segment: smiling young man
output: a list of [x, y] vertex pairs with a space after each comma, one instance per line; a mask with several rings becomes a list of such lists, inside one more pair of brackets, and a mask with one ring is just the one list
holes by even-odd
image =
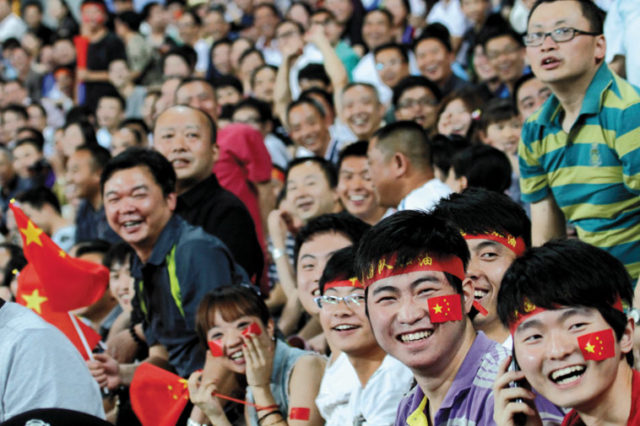
[[496, 422], [500, 425], [512, 424], [515, 413], [525, 414], [533, 421], [538, 413], [529, 406], [533, 393], [523, 387], [511, 388], [508, 383], [525, 379], [532, 388], [550, 401], [571, 411], [564, 419], [563, 425], [640, 425], [640, 373], [632, 370], [634, 321], [624, 313], [630, 307], [633, 294], [629, 276], [621, 262], [606, 252], [586, 243], [574, 239], [552, 241], [539, 248], [532, 249], [515, 261], [505, 275], [498, 297], [498, 312], [501, 320], [511, 331], [514, 341], [514, 355], [521, 370], [505, 372], [506, 362], [501, 368], [500, 376], [495, 382]]
[[636, 210], [640, 178], [637, 168], [640, 152], [637, 142], [640, 124], [640, 90], [611, 72], [604, 62], [606, 43], [602, 33], [602, 14], [593, 2], [585, 0], [538, 1], [531, 10], [525, 42], [528, 61], [536, 77], [551, 89], [552, 95], [524, 124], [519, 148], [522, 200], [531, 203], [533, 245], [538, 245], [565, 234], [567, 221], [575, 226], [579, 238], [609, 252], [624, 263], [632, 278], [637, 279], [640, 273], [640, 217]]
[[467, 188], [464, 192], [452, 195], [448, 198], [442, 200], [434, 210], [433, 214], [449, 221], [460, 230], [467, 244], [471, 256], [466, 271], [466, 279], [472, 283], [474, 290], [474, 299], [488, 312], [484, 314], [478, 313], [471, 317], [476, 330], [483, 331], [490, 339], [503, 344], [509, 351], [513, 345], [508, 330], [500, 321], [497, 314], [497, 297], [504, 274], [513, 261], [530, 246], [530, 221], [522, 207], [503, 194], [479, 188]]

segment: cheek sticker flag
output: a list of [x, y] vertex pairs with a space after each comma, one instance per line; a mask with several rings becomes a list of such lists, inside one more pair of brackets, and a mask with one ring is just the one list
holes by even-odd
[[461, 301], [459, 293], [458, 294], [450, 295], [428, 298], [428, 307], [431, 323], [440, 323], [450, 321], [458, 321], [463, 319]]
[[[209, 340], [207, 343], [213, 357], [222, 357], [224, 352], [223, 349], [222, 339], [217, 339], [215, 340]], [[247, 328], [243, 330], [241, 334], [245, 336], [251, 335], [260, 336], [262, 332], [260, 327], [256, 322], [252, 322]]]
[[579, 346], [583, 354], [585, 360], [590, 360], [601, 361], [615, 356], [615, 341], [614, 334], [612, 329], [608, 329], [597, 332], [590, 333], [580, 336], [577, 338]]

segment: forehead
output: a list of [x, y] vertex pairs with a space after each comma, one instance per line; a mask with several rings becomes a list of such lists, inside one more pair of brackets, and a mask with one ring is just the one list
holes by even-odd
[[375, 54], [375, 58], [399, 57], [402, 57], [402, 55], [398, 48], [387, 48], [380, 51], [379, 51]]
[[328, 183], [327, 179], [320, 165], [312, 161], [306, 161], [306, 162], [296, 165], [289, 171], [288, 177], [288, 181], [296, 181], [303, 180], [311, 176], [316, 177], [320, 177]]
[[445, 50], [444, 44], [439, 40], [435, 38], [430, 38], [419, 41], [415, 48], [416, 52], [426, 50]]
[[178, 107], [172, 107], [161, 114], [157, 119], [154, 129], [154, 131], [171, 128], [181, 128], [189, 126], [196, 126], [208, 129], [208, 122], [204, 115], [204, 113], [198, 110], [192, 108]]
[[251, 106], [245, 106], [243, 107], [235, 110], [233, 114], [233, 117], [239, 117], [237, 116], [247, 117], [245, 116], [259, 117], [259, 111], [255, 108]]
[[583, 16], [581, 7], [577, 1], [569, 0], [546, 3], [542, 3], [534, 10], [529, 19], [528, 28], [536, 27], [553, 26], [564, 24], [586, 23], [587, 19]]
[[404, 90], [399, 99], [412, 98], [418, 98], [424, 96], [436, 97], [431, 91], [431, 90], [425, 87], [421, 86], [413, 87]]
[[200, 81], [194, 81], [192, 82], [186, 83], [179, 87], [176, 93], [176, 96], [191, 96], [202, 93], [206, 95], [213, 100], [214, 96], [214, 90], [211, 86]]
[[530, 95], [537, 92], [541, 89], [546, 87], [546, 85], [535, 77], [528, 80], [521, 85], [518, 91], [517, 95], [518, 99], [519, 99], [525, 96]]
[[356, 85], [351, 87], [344, 92], [343, 93], [343, 97], [345, 101], [349, 100], [362, 99], [370, 100], [370, 99], [375, 97], [375, 90], [374, 88], [362, 85]]
[[575, 306], [565, 306], [558, 309], [545, 310], [535, 314], [527, 318], [520, 324], [516, 330], [516, 334], [525, 330], [530, 327], [539, 329], [561, 327], [564, 321], [573, 318], [577, 316], [590, 318], [605, 321], [599, 311], [595, 308]]
[[311, 105], [307, 103], [302, 103], [292, 107], [289, 114], [290, 118], [290, 121], [295, 121], [300, 119], [300, 120], [307, 117], [314, 116], [320, 117], [320, 113], [316, 108]]
[[369, 294], [375, 293], [376, 290], [381, 291], [385, 290], [402, 292], [405, 291], [410, 291], [416, 285], [422, 282], [428, 283], [441, 288], [454, 290], [446, 278], [443, 272], [437, 271], [414, 271], [412, 272], [395, 275], [375, 281], [368, 287]]
[[296, 32], [300, 32], [297, 26], [291, 22], [285, 22], [278, 26], [278, 27], [276, 31], [278, 35], [279, 34], [293, 30]]
[[104, 192], [106, 193], [110, 191], [120, 191], [125, 192], [137, 187], [144, 186], [148, 188], [152, 188], [154, 187], [161, 191], [159, 184], [155, 180], [151, 172], [146, 165], [133, 166], [135, 167], [119, 170], [113, 173], [104, 184]]
[[499, 48], [505, 46], [518, 45], [518, 42], [510, 35], [501, 35], [488, 40], [485, 47], [488, 50]]
[[299, 252], [299, 257], [306, 255], [313, 255], [318, 256], [325, 255], [349, 246], [354, 243], [346, 236], [344, 234], [332, 231], [324, 231], [310, 236], [301, 244]]
[[379, 23], [387, 24], [389, 23], [387, 17], [383, 12], [378, 11], [374, 11], [369, 13], [365, 16], [364, 23], [365, 24], [381, 24]]
[[87, 150], [83, 149], [74, 152], [69, 158], [68, 163], [69, 163], [69, 167], [73, 166], [82, 165], [88, 165], [91, 158], [91, 154]]
[[353, 170], [358, 169], [363, 169], [367, 167], [368, 162], [366, 156], [357, 156], [353, 155], [343, 159], [340, 167], [340, 171], [347, 169]]

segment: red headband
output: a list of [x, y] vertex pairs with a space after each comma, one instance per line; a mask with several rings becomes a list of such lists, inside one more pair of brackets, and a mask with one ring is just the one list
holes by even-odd
[[346, 280], [331, 281], [325, 284], [324, 291], [331, 288], [342, 287], [351, 287], [361, 289], [365, 288], [360, 281], [355, 277], [353, 277]]
[[515, 237], [508, 233], [504, 235], [495, 231], [488, 234], [468, 234], [462, 231], [461, 233], [465, 240], [476, 239], [484, 239], [494, 241], [499, 243], [511, 250], [515, 253], [518, 258], [523, 255], [526, 249], [526, 247], [523, 237]]
[[[542, 308], [535, 305], [526, 298], [525, 297], [523, 309], [524, 312], [519, 312], [517, 309], [514, 313], [514, 322], [510, 325], [509, 329], [512, 336], [514, 335], [516, 330], [521, 323], [530, 317], [539, 313], [543, 312], [547, 310], [546, 308]], [[623, 304], [621, 298], [618, 298], [612, 306], [614, 309], [618, 310], [624, 314]]]
[[462, 259], [454, 256], [450, 256], [445, 258], [435, 258], [427, 254], [420, 256], [402, 265], [396, 265], [397, 254], [394, 254], [389, 257], [384, 257], [378, 260], [377, 264], [372, 264], [368, 272], [364, 278], [364, 287], [367, 287], [376, 281], [393, 276], [404, 274], [417, 271], [439, 271], [449, 273], [464, 281], [465, 275]]

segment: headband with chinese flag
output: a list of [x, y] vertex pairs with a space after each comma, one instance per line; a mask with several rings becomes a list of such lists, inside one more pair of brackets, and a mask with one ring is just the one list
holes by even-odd
[[490, 233], [484, 234], [469, 234], [464, 232], [460, 232], [465, 240], [476, 239], [482, 239], [494, 241], [499, 243], [506, 247], [515, 253], [518, 258], [523, 255], [526, 249], [526, 246], [523, 237], [515, 237], [508, 233], [502, 234], [495, 231]]
[[[515, 309], [514, 316], [513, 315], [514, 321], [510, 325], [509, 329], [512, 336], [514, 335], [516, 330], [521, 323], [530, 317], [539, 313], [543, 312], [547, 310], [546, 308], [539, 307], [534, 304], [527, 298], [525, 298], [523, 306], [523, 313]], [[624, 314], [624, 310], [623, 303], [619, 296], [612, 306], [614, 309], [618, 310]]]
[[367, 287], [378, 280], [394, 276], [417, 271], [439, 271], [452, 274], [462, 280], [465, 278], [465, 273], [463, 263], [461, 259], [455, 256], [451, 256], [442, 258], [434, 257], [428, 254], [422, 255], [401, 265], [397, 265], [397, 253], [393, 255], [379, 259], [377, 263], [371, 265], [369, 270], [364, 277], [364, 287]]
[[351, 287], [360, 289], [364, 288], [363, 284], [359, 281], [357, 277], [353, 277], [345, 280], [339, 280], [327, 282], [324, 287], [324, 291], [331, 288], [344, 287]]

